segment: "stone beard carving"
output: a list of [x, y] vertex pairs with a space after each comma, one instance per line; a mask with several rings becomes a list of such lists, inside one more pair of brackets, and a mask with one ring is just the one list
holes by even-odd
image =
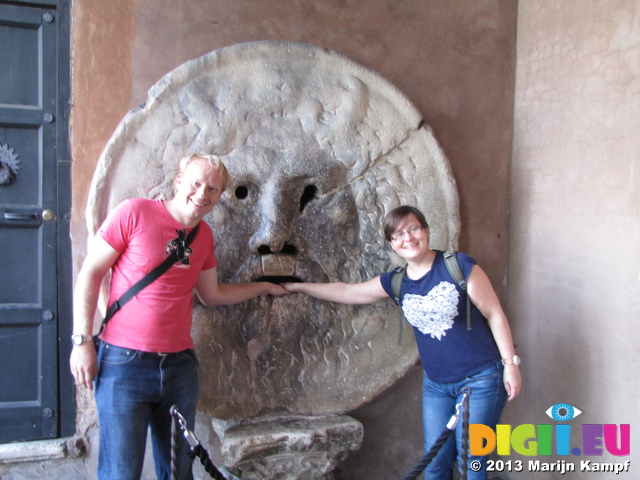
[[[93, 181], [87, 214], [92, 235], [111, 209], [125, 198], [170, 196], [179, 161], [186, 154], [198, 152], [219, 154], [236, 181], [206, 220], [214, 231], [220, 282], [243, 282], [269, 277], [294, 277], [302, 281], [362, 281], [389, 270], [398, 262], [382, 238], [381, 223], [386, 212], [404, 203], [423, 209], [431, 226], [431, 248], [455, 248], [459, 230], [458, 197], [449, 165], [434, 137], [411, 102], [379, 75], [332, 51], [310, 45], [285, 42], [257, 42], [227, 47], [181, 65], [151, 88], [146, 105], [126, 115], [102, 155]], [[237, 306], [208, 308], [195, 304], [193, 334], [200, 362], [201, 376], [200, 409], [214, 417], [232, 420], [273, 413], [298, 413], [316, 415], [348, 412], [377, 396], [417, 361], [415, 343], [406, 325], [403, 345], [397, 345], [398, 311], [391, 300], [361, 307], [332, 304], [298, 294], [282, 297], [253, 299]]]

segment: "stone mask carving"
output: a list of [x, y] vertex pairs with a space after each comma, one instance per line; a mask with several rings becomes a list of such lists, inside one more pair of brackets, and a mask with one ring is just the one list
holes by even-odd
[[[221, 49], [182, 65], [151, 87], [147, 104], [127, 115], [103, 152], [95, 175], [87, 213], [90, 230], [93, 234], [110, 209], [125, 198], [170, 196], [180, 157], [192, 152], [220, 154], [236, 182], [206, 219], [215, 233], [219, 280], [235, 282], [281, 277], [305, 281], [362, 281], [389, 270], [397, 261], [380, 233], [382, 218], [391, 209], [405, 202], [423, 209], [431, 226], [431, 248], [455, 247], [459, 230], [458, 197], [447, 160], [412, 103], [379, 75], [332, 51], [310, 45], [285, 42], [255, 42]], [[200, 409], [217, 418], [238, 419], [266, 414], [288, 412], [318, 415], [347, 412], [374, 398], [408, 370], [417, 358], [413, 337], [406, 333], [403, 345], [397, 345], [398, 312], [391, 300], [363, 307], [331, 304], [301, 295], [255, 299], [236, 306], [208, 308], [195, 304], [193, 334], [201, 366]]]

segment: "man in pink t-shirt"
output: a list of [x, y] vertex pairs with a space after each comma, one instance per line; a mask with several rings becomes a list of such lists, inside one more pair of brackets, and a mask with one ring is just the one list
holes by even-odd
[[[171, 474], [170, 407], [177, 404], [190, 429], [194, 428], [198, 390], [197, 363], [190, 334], [193, 290], [204, 305], [231, 305], [261, 295], [282, 295], [289, 292], [278, 285], [265, 282], [230, 284], [218, 283], [212, 231], [202, 218], [214, 208], [231, 179], [224, 165], [215, 155], [191, 155], [181, 160], [174, 198], [168, 201], [139, 199], [127, 200], [111, 212], [90, 244], [89, 251], [78, 277], [74, 297], [74, 334], [70, 366], [78, 386], [94, 389], [100, 425], [100, 444], [98, 474], [99, 480], [136, 480], [140, 478], [144, 457], [147, 429], [151, 429], [156, 472], [159, 479], [169, 479]], [[91, 338], [101, 282], [110, 270], [109, 305], [116, 300], [134, 284], [161, 263], [171, 253], [177, 234], [187, 235], [197, 226], [198, 230], [184, 258], [122, 306], [103, 329], [97, 353]], [[192, 479], [187, 449], [183, 447], [180, 458], [179, 479]]]

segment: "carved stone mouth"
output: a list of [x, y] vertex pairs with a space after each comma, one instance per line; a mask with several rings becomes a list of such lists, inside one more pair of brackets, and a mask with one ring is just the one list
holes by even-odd
[[259, 281], [264, 281], [279, 284], [289, 282], [301, 282], [302, 280], [294, 274], [296, 270], [296, 259], [294, 255], [286, 254], [269, 254], [261, 256], [262, 276], [256, 280]]
[[284, 254], [271, 254], [269, 255], [253, 256], [247, 259], [230, 278], [223, 276], [221, 281], [226, 281], [234, 283], [243, 282], [248, 282], [265, 281], [279, 284], [287, 282], [327, 282], [329, 279], [318, 263], [310, 259], [292, 255]]
[[270, 254], [268, 255], [262, 255], [261, 260], [262, 272], [265, 277], [292, 277], [294, 274], [296, 266], [296, 259], [294, 255], [284, 254]]
[[267, 282], [279, 284], [285, 283], [296, 282], [303, 282], [300, 278], [293, 276], [283, 276], [269, 275], [260, 277], [255, 281], [260, 282]]

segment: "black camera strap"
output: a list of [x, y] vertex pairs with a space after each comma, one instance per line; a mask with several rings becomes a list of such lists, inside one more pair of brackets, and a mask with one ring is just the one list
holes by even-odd
[[183, 259], [188, 248], [197, 234], [199, 223], [187, 235], [185, 230], [178, 230], [178, 237], [171, 242], [175, 246], [170, 254], [165, 260], [127, 290], [118, 300], [114, 301], [108, 309], [101, 326], [98, 335], [102, 332], [107, 323], [120, 308], [146, 287], [152, 283], [169, 269], [174, 263]]

